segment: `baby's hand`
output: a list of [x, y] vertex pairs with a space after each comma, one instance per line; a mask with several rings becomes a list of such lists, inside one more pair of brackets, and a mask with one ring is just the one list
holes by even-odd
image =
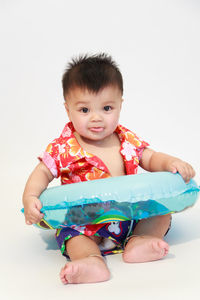
[[30, 225], [38, 223], [44, 216], [40, 211], [42, 207], [42, 205], [40, 201], [37, 197], [31, 196], [29, 197], [27, 197], [24, 202], [24, 209], [25, 221], [27, 225]]
[[168, 170], [166, 171], [169, 171], [173, 173], [177, 173], [178, 172], [183, 178], [186, 183], [188, 183], [192, 177], [193, 178], [195, 176], [195, 172], [191, 165], [179, 159], [175, 159], [171, 161], [170, 160], [168, 166]]

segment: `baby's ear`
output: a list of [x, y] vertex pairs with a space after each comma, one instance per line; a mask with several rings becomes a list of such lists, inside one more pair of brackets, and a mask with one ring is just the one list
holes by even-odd
[[122, 105], [122, 104], [124, 101], [124, 99], [122, 97], [121, 99], [120, 110]]
[[67, 114], [69, 118], [70, 121], [70, 119], [69, 107], [67, 101], [65, 101], [64, 104]]
[[69, 111], [69, 109], [67, 101], [66, 101], [63, 103], [67, 112]]

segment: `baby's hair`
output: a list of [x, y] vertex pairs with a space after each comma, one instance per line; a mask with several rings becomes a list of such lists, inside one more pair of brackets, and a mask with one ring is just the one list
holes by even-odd
[[67, 68], [64, 73], [62, 79], [63, 92], [64, 98], [71, 89], [77, 87], [82, 89], [86, 89], [91, 92], [98, 93], [102, 89], [108, 86], [117, 86], [123, 95], [123, 81], [121, 73], [117, 65], [113, 60], [112, 57], [104, 53], [99, 54], [89, 55], [88, 54], [82, 55], [77, 58], [72, 58], [72, 61], [68, 64]]

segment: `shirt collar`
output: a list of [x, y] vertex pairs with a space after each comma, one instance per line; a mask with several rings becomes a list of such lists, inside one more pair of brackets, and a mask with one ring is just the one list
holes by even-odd
[[70, 162], [68, 163], [72, 164], [84, 159], [90, 163], [90, 164], [107, 173], [109, 173], [109, 171], [108, 169], [101, 159], [94, 155], [90, 153], [89, 153], [83, 149], [77, 140], [74, 134], [75, 130], [74, 126], [73, 126], [72, 122], [68, 122], [70, 123], [67, 123], [62, 132], [61, 136], [65, 139], [65, 143], [69, 145], [69, 147], [68, 152], [73, 151], [73, 155], [70, 155]]
[[[69, 151], [73, 151], [71, 147], [73, 147], [75, 155], [71, 156], [70, 154], [70, 164], [75, 163], [82, 159], [84, 159], [99, 169], [103, 170], [104, 172], [109, 173], [109, 171], [107, 167], [103, 162], [103, 161], [96, 156], [84, 150], [78, 142], [74, 134], [75, 129], [71, 121], [67, 123], [62, 132], [61, 136], [65, 139], [66, 143], [70, 144], [71, 141], [68, 140], [73, 139], [73, 145], [69, 145]], [[134, 136], [134, 134], [130, 131], [121, 125], [118, 125], [115, 130], [115, 131], [118, 135], [121, 143], [120, 152], [126, 164], [126, 157], [124, 153], [124, 148], [123, 150], [124, 143], [128, 142], [134, 145], [134, 148], [136, 148], [135, 142], [130, 141], [129, 136], [129, 135]], [[137, 145], [138, 148], [141, 145]]]

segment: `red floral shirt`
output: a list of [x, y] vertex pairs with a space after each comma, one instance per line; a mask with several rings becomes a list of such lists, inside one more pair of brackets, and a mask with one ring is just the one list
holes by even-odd
[[[83, 181], [87, 181], [97, 179], [106, 178], [111, 176], [108, 169], [101, 159], [94, 155], [85, 151], [80, 145], [73, 134], [75, 130], [72, 123], [68, 122], [65, 126], [59, 138], [57, 138], [47, 146], [46, 150], [40, 158], [49, 169], [55, 178], [61, 176], [61, 184], [69, 184]], [[118, 125], [115, 131], [118, 134], [121, 144], [120, 152], [123, 158], [125, 166], [126, 174], [136, 174], [138, 169], [139, 161], [142, 156], [142, 153], [145, 147], [149, 145], [149, 144], [139, 138], [132, 132], [121, 125]]]

